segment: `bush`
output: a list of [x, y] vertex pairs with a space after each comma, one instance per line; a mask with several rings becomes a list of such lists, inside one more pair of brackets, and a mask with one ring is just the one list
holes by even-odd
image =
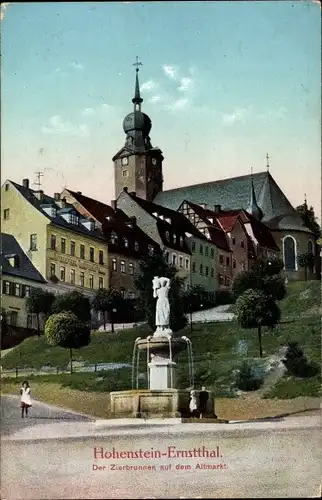
[[315, 376], [319, 370], [318, 366], [314, 363], [309, 363], [307, 359], [302, 350], [298, 345], [298, 342], [289, 342], [287, 350], [283, 362], [289, 374], [294, 375], [298, 377], [307, 378]]
[[264, 379], [264, 372], [263, 365], [257, 363], [253, 361], [252, 364], [250, 361], [244, 360], [240, 366], [236, 375], [235, 383], [238, 388], [243, 391], [251, 391], [259, 389], [263, 383]]
[[232, 304], [235, 302], [235, 298], [231, 290], [217, 290], [215, 294], [215, 304], [216, 306], [221, 305]]
[[68, 311], [72, 313], [80, 320], [85, 323], [90, 322], [91, 318], [91, 307], [90, 300], [81, 293], [75, 290], [75, 291], [65, 293], [56, 297], [52, 307], [52, 312], [55, 314], [63, 312]]

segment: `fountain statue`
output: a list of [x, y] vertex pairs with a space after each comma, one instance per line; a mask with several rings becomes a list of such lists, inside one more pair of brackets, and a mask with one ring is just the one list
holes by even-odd
[[[193, 358], [191, 341], [186, 337], [174, 337], [170, 325], [170, 305], [168, 297], [171, 285], [170, 278], [155, 276], [152, 281], [152, 290], [153, 296], [156, 300], [156, 307], [155, 320], [156, 328], [154, 333], [146, 338], [137, 338], [134, 343], [132, 362], [132, 390], [111, 392], [111, 408], [113, 415], [121, 417], [126, 416], [139, 417], [143, 416], [164, 417], [175, 417], [189, 414], [190, 392], [194, 387]], [[189, 386], [184, 389], [176, 389], [175, 374], [176, 363], [174, 359], [183, 349], [187, 349], [188, 359], [188, 372]], [[139, 376], [140, 354], [144, 350], [146, 354], [147, 378], [147, 388], [139, 388]]]

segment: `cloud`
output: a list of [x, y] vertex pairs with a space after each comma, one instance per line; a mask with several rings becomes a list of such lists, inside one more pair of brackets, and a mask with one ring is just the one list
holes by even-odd
[[172, 66], [164, 65], [163, 68], [164, 71], [167, 76], [172, 79], [176, 80], [177, 76], [177, 70], [173, 67]]
[[10, 3], [1, 3], [0, 18], [0, 20], [3, 20], [5, 16], [5, 12], [8, 7], [9, 4], [10, 6]]
[[245, 120], [249, 117], [250, 113], [250, 109], [248, 108], [241, 108], [234, 110], [232, 113], [228, 114], [223, 114], [222, 118], [224, 123], [227, 125], [231, 125], [237, 122], [245, 122]]
[[180, 98], [182, 99], [178, 99], [169, 104], [165, 106], [166, 108], [171, 110], [172, 111], [181, 110], [187, 107], [189, 100], [186, 98]]
[[178, 87], [178, 91], [182, 92], [186, 92], [191, 90], [194, 86], [194, 81], [192, 78], [188, 77], [182, 77], [180, 81], [180, 86]]
[[84, 68], [83, 64], [82, 64], [78, 62], [72, 62], [68, 65], [73, 68], [80, 71], [84, 70]]
[[46, 134], [58, 134], [72, 136], [78, 136], [85, 137], [89, 135], [89, 130], [86, 124], [75, 125], [68, 121], [64, 121], [61, 116], [57, 115], [49, 118], [49, 125], [42, 127], [42, 132]]
[[86, 108], [81, 112], [82, 116], [90, 116], [94, 114], [95, 114], [95, 112], [94, 108]]
[[163, 98], [159, 95], [155, 95], [151, 97], [148, 101], [148, 102], [153, 103], [155, 103], [163, 100]]
[[149, 80], [141, 85], [140, 90], [144, 92], [145, 91], [147, 91], [148, 92], [157, 87], [157, 85], [153, 80]]

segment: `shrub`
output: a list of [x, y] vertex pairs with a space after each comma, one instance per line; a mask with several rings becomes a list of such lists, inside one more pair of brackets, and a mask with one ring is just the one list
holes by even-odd
[[237, 371], [235, 383], [238, 388], [243, 391], [249, 391], [258, 390], [261, 386], [264, 380], [264, 371], [263, 366], [255, 362], [244, 360]]
[[311, 377], [317, 374], [319, 370], [318, 366], [314, 363], [309, 363], [301, 348], [299, 347], [298, 342], [289, 342], [287, 350], [283, 362], [289, 374], [296, 375], [294, 376], [306, 378]]

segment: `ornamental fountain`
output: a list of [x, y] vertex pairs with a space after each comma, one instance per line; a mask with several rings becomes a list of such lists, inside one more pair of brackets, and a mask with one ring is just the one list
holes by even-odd
[[[138, 337], [134, 343], [132, 361], [132, 390], [120, 391], [110, 393], [112, 414], [116, 417], [131, 417], [135, 418], [148, 417], [181, 417], [189, 415], [190, 392], [194, 387], [194, 376], [193, 357], [191, 341], [187, 337], [173, 338], [173, 333], [170, 328], [170, 307], [168, 297], [170, 286], [170, 279], [156, 276], [153, 280], [153, 296], [157, 299], [156, 310], [156, 331], [151, 335], [145, 338]], [[177, 389], [175, 373], [176, 363], [174, 359], [183, 349], [187, 349], [189, 377], [189, 389]], [[147, 370], [148, 387], [144, 389], [139, 388], [139, 369], [140, 355], [143, 351], [145, 355]]]

